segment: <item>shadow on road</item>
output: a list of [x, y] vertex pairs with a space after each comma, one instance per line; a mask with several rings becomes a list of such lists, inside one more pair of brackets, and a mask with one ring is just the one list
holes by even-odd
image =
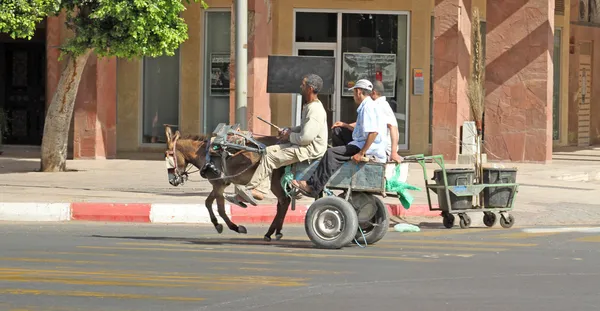
[[223, 245], [233, 245], [246, 246], [250, 245], [257, 246], [267, 246], [279, 248], [300, 249], [314, 249], [315, 247], [310, 241], [294, 239], [288, 240], [283, 237], [284, 240], [267, 242], [262, 239], [254, 238], [205, 238], [166, 237], [150, 237], [146, 236], [142, 237], [138, 236], [116, 236], [94, 235], [89, 236], [90, 237], [108, 239], [142, 240], [153, 241], [178, 242], [182, 242], [182, 245], [196, 245], [200, 246]]

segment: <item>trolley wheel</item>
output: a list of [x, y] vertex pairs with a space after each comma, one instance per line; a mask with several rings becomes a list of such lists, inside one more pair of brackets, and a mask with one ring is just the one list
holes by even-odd
[[332, 196], [327, 196], [317, 200], [310, 206], [305, 217], [305, 229], [309, 238], [317, 247], [331, 249], [339, 249], [345, 246], [351, 242], [355, 236], [358, 229], [358, 217], [354, 208], [350, 203], [338, 197]]
[[484, 212], [483, 220], [484, 224], [488, 227], [492, 227], [496, 224], [497, 218], [495, 214], [491, 212]]
[[504, 228], [511, 228], [514, 224], [515, 219], [514, 218], [513, 216], [509, 214], [508, 216], [504, 215], [501, 216], [499, 221], [501, 226]]
[[447, 213], [443, 215], [443, 224], [445, 228], [451, 229], [454, 225], [455, 220], [455, 216], [453, 214]]
[[469, 228], [471, 224], [471, 219], [467, 214], [466, 214], [459, 215], [460, 219], [459, 223], [461, 228], [464, 229]]
[[365, 238], [367, 244], [371, 245], [376, 243], [382, 239], [388, 231], [390, 222], [390, 217], [388, 209], [382, 201], [378, 197], [368, 194], [373, 203], [375, 209], [376, 209], [370, 219], [363, 220], [361, 216], [364, 215], [369, 215], [372, 213], [364, 209], [372, 207], [367, 207], [363, 206], [363, 210], [358, 212], [359, 223], [359, 227], [362, 231], [362, 233], [359, 229], [355, 237], [359, 244], [365, 243]]

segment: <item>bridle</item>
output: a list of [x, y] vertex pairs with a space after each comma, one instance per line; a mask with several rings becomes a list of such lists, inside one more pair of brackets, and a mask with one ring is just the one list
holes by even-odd
[[[174, 177], [169, 179], [169, 183], [173, 185], [173, 186], [177, 186], [184, 183], [188, 180], [189, 174], [193, 173], [195, 172], [189, 172], [190, 165], [186, 166], [185, 170], [183, 172], [179, 169], [177, 157], [177, 149], [176, 149], [178, 137], [176, 137], [173, 142], [172, 150], [167, 151], [167, 156], [173, 157], [173, 168], [167, 167], [168, 171], [173, 169], [173, 173]], [[170, 161], [166, 162], [171, 165]]]

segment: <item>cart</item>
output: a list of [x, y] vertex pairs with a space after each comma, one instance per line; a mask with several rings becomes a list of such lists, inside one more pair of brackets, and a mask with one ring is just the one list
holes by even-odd
[[[396, 165], [401, 165], [408, 169], [407, 164], [367, 162], [357, 163], [350, 161], [341, 166], [331, 177], [326, 185], [325, 189], [309, 207], [305, 217], [305, 230], [310, 240], [319, 248], [339, 249], [355, 241], [359, 246], [372, 245], [381, 240], [389, 229], [390, 216], [387, 207], [378, 196], [397, 196], [397, 193], [386, 193], [386, 180], [394, 176]], [[306, 180], [317, 167], [319, 160], [309, 162], [305, 161], [291, 165], [291, 171], [295, 180]], [[294, 188], [289, 188], [292, 198], [291, 209], [295, 209], [295, 199], [298, 194]], [[334, 190], [342, 192], [337, 195], [333, 193]]]
[[[422, 167], [425, 181], [428, 203], [430, 211], [440, 211], [443, 218], [443, 225], [447, 228], [453, 228], [455, 220], [455, 215], [458, 214], [460, 221], [460, 227], [464, 229], [469, 228], [471, 224], [471, 219], [468, 213], [479, 212], [483, 212], [483, 222], [488, 227], [494, 227], [498, 218], [495, 213], [500, 215], [499, 219], [500, 225], [504, 228], [511, 228], [515, 220], [514, 216], [508, 213], [513, 210], [515, 196], [517, 194], [519, 185], [514, 182], [473, 184], [473, 182], [468, 182], [468, 178], [463, 180], [463, 185], [457, 182], [453, 185], [449, 184], [446, 170], [444, 160], [442, 155], [427, 156], [421, 155], [415, 155], [404, 158], [404, 162], [411, 163], [418, 163]], [[429, 184], [426, 163], [436, 163], [440, 168], [436, 184]], [[431, 197], [429, 189], [438, 195], [439, 207], [434, 209], [431, 203]], [[495, 195], [504, 195], [499, 205], [493, 197]], [[505, 180], [505, 178], [498, 178], [498, 180]], [[456, 208], [459, 204], [461, 208]], [[484, 204], [487, 200], [488, 204]]]

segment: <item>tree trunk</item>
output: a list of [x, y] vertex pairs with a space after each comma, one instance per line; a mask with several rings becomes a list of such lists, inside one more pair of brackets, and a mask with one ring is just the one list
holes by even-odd
[[66, 65], [61, 75], [56, 91], [48, 108], [46, 116], [41, 149], [41, 172], [51, 172], [66, 171], [67, 149], [70, 125], [74, 109], [75, 101], [83, 71], [86, 63], [92, 51], [91, 49], [76, 57], [70, 54], [67, 58]]

